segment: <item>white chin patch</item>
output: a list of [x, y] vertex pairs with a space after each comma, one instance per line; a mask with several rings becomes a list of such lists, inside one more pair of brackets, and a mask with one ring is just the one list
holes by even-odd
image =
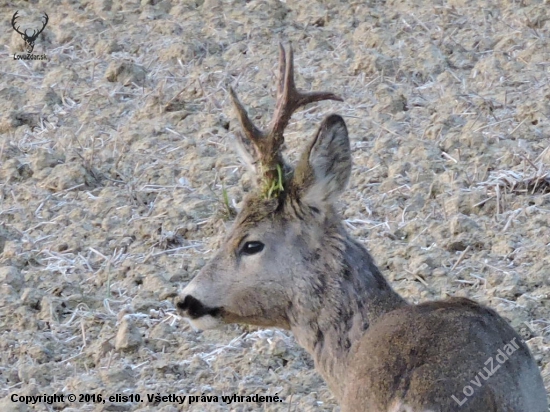
[[222, 324], [221, 320], [217, 318], [210, 315], [206, 315], [196, 319], [185, 318], [188, 322], [195, 331], [213, 329], [217, 327]]

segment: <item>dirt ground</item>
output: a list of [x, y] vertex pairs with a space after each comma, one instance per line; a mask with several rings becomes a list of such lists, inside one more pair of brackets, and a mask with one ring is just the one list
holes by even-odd
[[[348, 1], [114, 0], [10, 0], [0, 3], [0, 411], [339, 411], [338, 407], [307, 355], [287, 332], [231, 325], [215, 331], [197, 333], [175, 315], [173, 297], [206, 262], [230, 225], [223, 193], [237, 206], [251, 183], [231, 146], [238, 125], [228, 98], [228, 85], [233, 85], [255, 118], [264, 125], [272, 112], [278, 42], [293, 42], [298, 88], [338, 92], [346, 102], [322, 102], [295, 114], [286, 134], [289, 159], [294, 159], [323, 117], [334, 111], [345, 117], [351, 135], [354, 164], [352, 179], [341, 205], [347, 229], [367, 246], [395, 289], [414, 302], [451, 296], [467, 296], [495, 308], [523, 334], [539, 364], [550, 393], [550, 3], [546, 0]], [[57, 394], [140, 394], [142, 402], [69, 402], [29, 405], [11, 402], [11, 395]], [[175, 402], [148, 400], [146, 394], [210, 395], [279, 395], [282, 403], [200, 402], [178, 406]], [[33, 54], [47, 54], [48, 61], [14, 60], [25, 44], [11, 26], [11, 17], [19, 9], [21, 28], [40, 26], [41, 13], [48, 13], [49, 23], [37, 40]]]

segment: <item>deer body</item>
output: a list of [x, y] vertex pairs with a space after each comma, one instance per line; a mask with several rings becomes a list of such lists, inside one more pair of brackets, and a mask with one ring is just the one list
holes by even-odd
[[[241, 323], [290, 329], [298, 342], [311, 354], [319, 371], [340, 403], [343, 412], [465, 412], [547, 412], [547, 399], [540, 372], [526, 345], [515, 331], [495, 312], [466, 299], [454, 299], [411, 306], [391, 288], [364, 247], [348, 235], [333, 202], [345, 188], [351, 172], [351, 157], [349, 140], [344, 120], [336, 115], [327, 116], [293, 172], [284, 163], [278, 150], [282, 145], [282, 132], [294, 110], [303, 104], [324, 99], [339, 99], [330, 93], [301, 94], [294, 88], [291, 50], [287, 56], [282, 49], [276, 114], [270, 132], [263, 132], [252, 125], [233, 91], [232, 94], [245, 134], [254, 143], [252, 150], [241, 142], [250, 167], [260, 164], [260, 182], [263, 187], [279, 187], [283, 190], [262, 190], [249, 194], [222, 248], [181, 293], [177, 306], [180, 313], [199, 329], [208, 329], [224, 323]], [[494, 361], [500, 350], [509, 357], [501, 364]]]

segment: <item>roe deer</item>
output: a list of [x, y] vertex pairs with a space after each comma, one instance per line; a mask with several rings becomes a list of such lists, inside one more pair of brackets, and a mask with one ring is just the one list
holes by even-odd
[[224, 323], [239, 323], [291, 329], [298, 343], [312, 355], [317, 369], [324, 378], [341, 406], [341, 412], [452, 412], [547, 412], [547, 398], [540, 372], [527, 346], [509, 324], [494, 311], [468, 299], [458, 298], [412, 305], [395, 292], [382, 275], [367, 250], [346, 232], [334, 203], [347, 184], [351, 171], [351, 152], [346, 125], [339, 115], [331, 115], [325, 119], [293, 170], [285, 163], [281, 154], [284, 130], [293, 112], [305, 104], [327, 99], [342, 100], [333, 94], [322, 92], [312, 93], [298, 92], [294, 83], [292, 47], [286, 51], [281, 45], [275, 113], [268, 132], [257, 129], [232, 89], [230, 93], [244, 132], [238, 140], [250, 168], [257, 169], [259, 188], [246, 196], [232, 229], [220, 250], [181, 293], [176, 303], [179, 313], [198, 329], [208, 329]]

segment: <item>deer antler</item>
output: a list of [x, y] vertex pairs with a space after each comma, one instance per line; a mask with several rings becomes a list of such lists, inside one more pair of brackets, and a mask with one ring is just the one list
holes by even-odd
[[43, 27], [40, 29], [39, 29], [37, 33], [33, 34], [32, 38], [36, 39], [41, 32], [42, 34], [42, 32], [45, 28], [46, 27], [49, 20], [47, 13], [44, 13], [43, 19], [44, 17]]
[[33, 34], [29, 36], [29, 35], [26, 34], [26, 29], [24, 37], [30, 43], [34, 44], [34, 42], [40, 34], [45, 28], [47, 24], [49, 19], [48, 15], [44, 12], [44, 19], [43, 26], [40, 30], [33, 29]]
[[16, 11], [13, 16], [11, 21], [13, 29], [22, 37], [27, 45], [27, 50], [30, 54], [33, 50], [35, 41], [45, 28], [49, 20], [47, 13], [44, 13], [43, 27], [39, 30], [33, 29], [33, 33], [30, 35], [26, 34], [29, 29], [27, 29], [23, 32], [19, 31], [20, 26], [16, 26], [16, 21], [18, 17], [18, 11]]
[[293, 51], [290, 45], [287, 53], [281, 43], [280, 48], [276, 104], [275, 111], [268, 131], [263, 131], [256, 127], [249, 118], [246, 110], [239, 100], [233, 89], [228, 89], [245, 135], [254, 145], [261, 168], [261, 173], [265, 184], [263, 188], [269, 198], [274, 191], [276, 196], [280, 191], [284, 190], [283, 161], [281, 153], [281, 149], [284, 142], [284, 132], [293, 113], [303, 105], [324, 100], [331, 100], [344, 101], [341, 97], [329, 92], [301, 92], [296, 89], [294, 79]]
[[14, 30], [19, 34], [23, 36], [25, 36], [25, 33], [20, 31], [19, 30], [20, 25], [16, 27], [16, 21], [19, 16], [18, 15], [18, 11], [16, 11], [13, 16], [12, 19], [11, 23]]

